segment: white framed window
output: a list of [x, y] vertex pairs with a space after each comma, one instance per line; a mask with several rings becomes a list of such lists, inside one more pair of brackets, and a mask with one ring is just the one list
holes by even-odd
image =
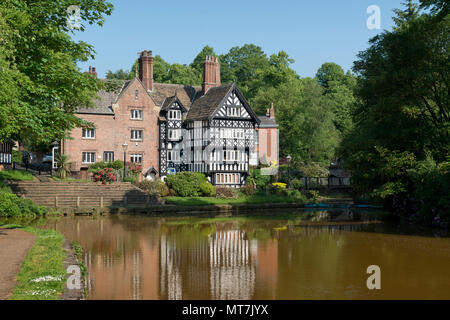
[[131, 111], [131, 119], [134, 120], [142, 120], [143, 118], [143, 112], [142, 110], [134, 109], [132, 110]]
[[245, 133], [244, 129], [237, 129], [225, 128], [221, 128], [220, 131], [220, 138], [231, 139], [245, 139]]
[[95, 163], [96, 159], [96, 153], [94, 152], [82, 152], [82, 163], [87, 163], [85, 164], [91, 163]]
[[131, 154], [130, 157], [130, 162], [133, 163], [141, 164], [143, 161], [143, 155], [141, 154]]
[[104, 162], [110, 162], [114, 161], [114, 152], [112, 151], [105, 151], [104, 154], [103, 158]]
[[238, 173], [217, 173], [216, 176], [216, 184], [223, 185], [235, 185], [240, 184], [240, 174]]
[[143, 130], [131, 130], [131, 140], [134, 141], [142, 141], [143, 139]]
[[95, 129], [83, 128], [82, 131], [82, 138], [85, 139], [95, 139]]
[[171, 120], [181, 120], [182, 116], [181, 118], [181, 111], [179, 110], [169, 110], [168, 113], [168, 119]]
[[237, 150], [224, 150], [223, 153], [223, 160], [226, 161], [240, 161], [241, 159], [241, 152]]
[[227, 107], [227, 116], [238, 117], [240, 116], [240, 107], [230, 106], [231, 107]]
[[168, 151], [168, 161], [179, 161], [180, 159], [180, 152], [178, 151]]
[[178, 140], [180, 139], [181, 131], [180, 129], [169, 129], [168, 132], [168, 139], [171, 140]]

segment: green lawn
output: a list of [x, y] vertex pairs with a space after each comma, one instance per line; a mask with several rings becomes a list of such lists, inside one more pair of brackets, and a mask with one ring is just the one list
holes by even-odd
[[7, 169], [9, 170], [4, 170], [0, 171], [0, 181], [10, 180], [17, 181], [27, 181], [32, 180], [34, 179], [33, 175], [29, 172], [21, 170], [15, 170]]
[[283, 196], [274, 194], [262, 194], [258, 193], [250, 196], [240, 195], [239, 199], [224, 199], [212, 197], [167, 197], [166, 202], [170, 204], [189, 206], [200, 205], [211, 205], [234, 204], [253, 204], [276, 203], [294, 203], [299, 202], [299, 200], [287, 196]]
[[66, 275], [64, 267], [64, 261], [66, 257], [66, 253], [62, 247], [65, 238], [57, 231], [40, 229], [28, 226], [23, 228], [23, 230], [35, 234], [36, 238], [34, 245], [27, 254], [17, 278], [18, 284], [9, 300], [56, 300], [63, 291], [66, 281]]

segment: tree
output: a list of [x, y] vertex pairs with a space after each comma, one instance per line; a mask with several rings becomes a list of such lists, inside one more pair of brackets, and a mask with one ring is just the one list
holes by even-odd
[[333, 123], [333, 114], [329, 107], [329, 101], [323, 94], [323, 89], [317, 84], [317, 80], [309, 78], [302, 79], [293, 79], [280, 85], [276, 88], [272, 87], [259, 91], [256, 97], [252, 100], [252, 104], [263, 105], [269, 105], [271, 101], [276, 101], [276, 108], [277, 122], [279, 125], [280, 156], [285, 156], [289, 154], [296, 158], [311, 162], [319, 162], [325, 165], [332, 159], [339, 140], [338, 134]]
[[352, 125], [352, 111], [354, 106], [355, 100], [353, 92], [356, 85], [356, 79], [349, 71], [346, 75], [343, 69], [338, 65], [334, 63], [324, 63], [318, 70], [316, 75], [318, 82], [324, 89], [324, 95], [329, 98], [330, 106], [334, 115], [334, 122], [338, 131], [342, 134], [351, 129]]
[[[85, 61], [94, 55], [93, 47], [85, 42], [74, 42], [69, 35], [71, 31], [66, 21], [70, 14], [67, 9], [67, 3], [48, 0], [37, 1], [25, 0], [5, 0], [0, 3], [0, 66], [2, 70], [0, 76], [0, 140], [4, 141], [8, 137], [19, 140], [27, 136], [35, 142], [48, 144], [63, 137], [75, 127], [84, 123], [74, 115], [74, 110], [81, 105], [90, 106], [100, 84], [95, 78], [80, 71], [76, 65], [77, 61]], [[81, 26], [79, 31], [85, 31], [85, 23], [103, 25], [105, 15], [111, 15], [113, 5], [104, 0], [91, 1], [80, 0], [76, 2], [80, 9]]]
[[[449, 101], [450, 63], [448, 48], [450, 25], [449, 15], [442, 16], [444, 5], [441, 1], [421, 1], [430, 5], [436, 4], [429, 13], [406, 19], [401, 26], [385, 32], [371, 39], [369, 48], [359, 54], [353, 68], [358, 77], [357, 102], [354, 114], [354, 127], [344, 138], [340, 151], [345, 159], [345, 164], [353, 171], [352, 184], [355, 190], [359, 193], [382, 199], [387, 207], [401, 210], [408, 213], [423, 212], [426, 207], [427, 212], [442, 213], [449, 212], [450, 200], [444, 186], [449, 185], [450, 175], [437, 169], [445, 163], [450, 152], [450, 105]], [[433, 194], [424, 195], [427, 188], [433, 190]], [[425, 171], [424, 163], [437, 163], [434, 165], [427, 165]], [[435, 202], [436, 194], [440, 200]]]
[[410, 21], [416, 19], [419, 15], [419, 5], [415, 3], [414, 2], [413, 0], [409, 0], [406, 2], [402, 2], [403, 6], [405, 6], [405, 10], [398, 9], [394, 9], [393, 11], [396, 15], [393, 19], [397, 27], [399, 27], [403, 25], [408, 23]]
[[115, 72], [114, 72], [110, 70], [109, 69], [106, 75], [106, 79], [110, 80], [114, 79], [119, 80], [130, 80], [131, 76], [131, 72], [121, 69], [120, 69]]

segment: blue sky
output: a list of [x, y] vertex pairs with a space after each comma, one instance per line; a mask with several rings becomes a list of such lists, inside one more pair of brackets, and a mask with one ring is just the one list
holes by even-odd
[[[145, 49], [153, 51], [154, 55], [158, 54], [171, 63], [189, 64], [205, 45], [212, 46], [217, 54], [226, 53], [232, 46], [240, 46], [246, 43], [253, 43], [261, 47], [269, 55], [284, 49], [295, 62], [292, 66], [301, 77], [314, 75], [323, 62], [336, 62], [346, 70], [350, 69], [358, 52], [367, 48], [369, 39], [385, 29], [391, 30], [392, 24], [392, 9], [401, 7], [401, 0], [279, 0], [275, 1], [233, 0], [224, 1], [204, 0], [195, 1], [112, 0], [115, 8], [113, 14], [107, 17], [103, 27], [88, 26], [86, 32], [77, 32], [72, 38], [94, 45], [96, 52], [95, 60], [80, 63], [79, 67], [85, 70], [91, 65], [96, 67], [100, 78], [109, 70], [128, 69], [137, 57], [137, 53]], [[369, 5], [378, 5], [381, 10], [381, 30], [369, 30], [365, 24], [369, 16], [366, 12]]]

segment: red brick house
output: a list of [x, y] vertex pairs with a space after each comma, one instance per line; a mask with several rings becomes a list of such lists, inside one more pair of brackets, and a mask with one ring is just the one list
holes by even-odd
[[[153, 83], [153, 59], [151, 51], [142, 51], [139, 57], [139, 76], [129, 81], [121, 81], [121, 87], [115, 92], [100, 91], [94, 108], [77, 108], [77, 116], [94, 124], [94, 128], [76, 128], [71, 133], [71, 138], [62, 140], [63, 153], [68, 154], [72, 162], [72, 170], [87, 178], [87, 169], [90, 164], [100, 161], [124, 160], [124, 153], [122, 145], [127, 144], [126, 163], [135, 163], [142, 166], [142, 174], [150, 179], [157, 175], [163, 178], [168, 174], [180, 171], [192, 171], [203, 172], [212, 183], [238, 187], [244, 183], [249, 172], [250, 165], [254, 165], [263, 156], [257, 154], [256, 145], [271, 159], [278, 155], [278, 135], [271, 130], [277, 131], [272, 107], [268, 117], [257, 117], [235, 83], [222, 85], [220, 79], [220, 66], [216, 57], [206, 57], [204, 64], [203, 86]], [[90, 68], [89, 73], [96, 75], [95, 68]], [[256, 129], [260, 130], [259, 140], [256, 133]]]

